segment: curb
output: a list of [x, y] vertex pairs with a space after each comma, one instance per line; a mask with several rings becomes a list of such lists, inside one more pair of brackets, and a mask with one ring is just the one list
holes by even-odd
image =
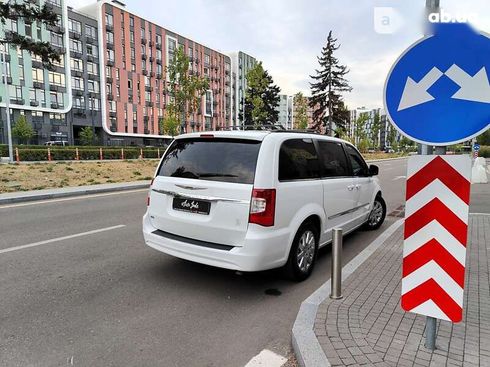
[[73, 188], [46, 190], [32, 191], [20, 193], [2, 194], [0, 196], [0, 205], [17, 203], [33, 201], [80, 196], [95, 194], [115, 192], [126, 191], [131, 190], [148, 188], [150, 184], [150, 181], [143, 181], [139, 182], [106, 185], [108, 184], [88, 186], [82, 186]]
[[389, 161], [400, 160], [409, 158], [409, 156], [403, 156], [405, 157], [388, 158], [379, 159], [371, 160], [366, 160], [366, 162], [378, 162]]
[[99, 160], [101, 159], [88, 160], [90, 159], [84, 160], [58, 160], [46, 161], [48, 160], [40, 161], [23, 161], [11, 163], [8, 162], [8, 156], [6, 161], [0, 156], [0, 164], [8, 165], [11, 164], [15, 165], [16, 164], [20, 165], [39, 164], [49, 164], [66, 163], [64, 164], [73, 163], [75, 164], [80, 163], [107, 163], [120, 162], [131, 161], [129, 162], [138, 161], [158, 161], [162, 158], [145, 158], [123, 159], [125, 160], [117, 159], [107, 159]]
[[[302, 303], [292, 329], [292, 346], [298, 362], [301, 367], [327, 367], [331, 366], [313, 330], [318, 308], [321, 303], [329, 297], [331, 285], [329, 279], [307, 298]], [[365, 261], [404, 223], [404, 219], [399, 219], [391, 225], [360, 253], [342, 268], [342, 280], [345, 280]]]

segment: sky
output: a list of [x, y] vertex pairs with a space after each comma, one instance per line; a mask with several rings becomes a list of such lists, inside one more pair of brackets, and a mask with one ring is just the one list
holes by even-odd
[[[283, 94], [293, 95], [299, 91], [310, 96], [310, 77], [318, 66], [317, 57], [325, 44], [330, 29], [340, 45], [337, 56], [341, 63], [347, 66], [350, 71], [346, 77], [353, 88], [352, 92], [344, 94], [344, 98], [350, 109], [360, 107], [375, 108], [382, 107], [384, 81], [391, 67], [401, 53], [410, 45], [423, 36], [423, 25], [425, 0], [158, 0], [123, 0], [129, 11], [159, 25], [221, 52], [243, 51], [262, 61]], [[442, 9], [452, 16], [471, 19], [474, 26], [483, 31], [490, 33], [490, 9], [489, 0], [440, 0]], [[68, 4], [75, 8], [92, 3], [96, 0], [68, 0]]]

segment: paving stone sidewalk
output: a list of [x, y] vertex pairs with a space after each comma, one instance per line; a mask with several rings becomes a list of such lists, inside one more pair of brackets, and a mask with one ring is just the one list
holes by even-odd
[[319, 306], [314, 329], [319, 342], [332, 366], [356, 365], [401, 366], [490, 366], [490, 215], [470, 215], [466, 267], [464, 310], [463, 322], [455, 324], [444, 321], [438, 321], [437, 349], [432, 353], [424, 347], [425, 317], [405, 312], [400, 307], [403, 225], [343, 283], [344, 299], [335, 301], [328, 298]]

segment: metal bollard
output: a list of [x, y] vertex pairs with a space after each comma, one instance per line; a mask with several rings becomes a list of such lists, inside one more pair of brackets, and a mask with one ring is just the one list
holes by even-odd
[[338, 228], [334, 228], [332, 234], [332, 252], [331, 275], [331, 290], [330, 299], [339, 299], [343, 298], [342, 293], [341, 287], [342, 279], [342, 241], [343, 237], [342, 233], [342, 229]]

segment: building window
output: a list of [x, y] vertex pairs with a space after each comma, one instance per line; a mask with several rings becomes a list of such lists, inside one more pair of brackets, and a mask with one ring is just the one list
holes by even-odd
[[65, 55], [61, 54], [59, 55], [60, 59], [59, 61], [54, 60], [53, 63], [53, 65], [60, 67], [62, 67], [62, 69], [65, 65], [64, 58], [64, 56]]
[[132, 46], [130, 50], [131, 59], [134, 60], [135, 58], [135, 50]]
[[162, 36], [158, 34], [156, 36], [156, 42], [157, 44], [161, 44], [162, 42]]
[[22, 88], [23, 87], [19, 86], [10, 85], [10, 99], [15, 101], [18, 100], [22, 100], [23, 98], [22, 92]]
[[97, 111], [100, 109], [100, 104], [99, 100], [100, 99], [90, 98], [88, 100], [88, 106], [90, 110]]
[[205, 112], [204, 112], [206, 116], [212, 116], [213, 110], [212, 106], [213, 100], [213, 95], [211, 90], [207, 90], [205, 94]]
[[85, 101], [83, 96], [79, 97], [75, 97], [73, 101], [73, 104], [75, 108], [78, 108], [85, 109]]
[[59, 34], [52, 32], [50, 32], [50, 36], [51, 44], [58, 47], [63, 47], [63, 36]]
[[134, 17], [130, 16], [129, 20], [130, 22], [130, 26], [133, 27], [134, 27]]
[[70, 61], [71, 67], [73, 70], [83, 72], [83, 60], [74, 58], [71, 58]]
[[106, 25], [113, 26], [113, 15], [111, 14], [106, 13], [105, 15], [105, 19]]
[[82, 44], [80, 41], [72, 39], [71, 38], [69, 42], [70, 44], [70, 50], [75, 52], [82, 53]]
[[94, 57], [98, 57], [98, 50], [97, 46], [91, 44], [87, 44], [86, 48], [87, 50], [87, 55]]
[[90, 74], [94, 75], [98, 75], [99, 73], [98, 67], [95, 63], [91, 62], [87, 62], [87, 72]]
[[6, 19], [5, 23], [6, 21], [5, 29], [7, 29], [13, 32], [18, 33], [18, 24], [16, 20]]
[[99, 93], [99, 82], [94, 80], [88, 80], [88, 82], [87, 83], [89, 92]]
[[107, 38], [107, 43], [109, 43], [113, 44], [114, 42], [114, 34], [111, 32], [106, 32]]
[[47, 0], [47, 2], [56, 6], [61, 7], [61, 0]]
[[210, 65], [210, 56], [205, 54], [204, 57], [204, 65]]
[[86, 25], [85, 28], [86, 35], [95, 39], [97, 38], [97, 31], [95, 27], [88, 25]]
[[33, 68], [32, 71], [32, 78], [34, 82], [41, 82], [41, 84], [44, 80], [44, 73], [42, 69]]
[[133, 43], [134, 43], [134, 39], [135, 39], [134, 35], [134, 31], [130, 31], [130, 42]]
[[120, 78], [120, 72], [119, 68], [116, 68], [116, 80], [118, 80], [119, 82]]
[[54, 125], [59, 125], [64, 124], [64, 117], [62, 114], [56, 113], [50, 113], [50, 122]]
[[115, 58], [114, 50], [107, 49], [109, 50], [106, 51], [107, 55], [107, 60], [110, 61], [114, 62]]
[[69, 31], [73, 32], [74, 33], [81, 34], [81, 23], [78, 21], [71, 19], [69, 19], [68, 23]]
[[65, 86], [65, 75], [57, 72], [54, 72], [50, 71], [49, 74], [49, 80], [50, 84], [60, 86]]
[[19, 64], [19, 78], [22, 82], [25, 78], [24, 71], [24, 66], [23, 64]]
[[76, 77], [72, 77], [72, 88], [78, 90], [82, 90], [84, 89], [83, 80], [80, 78]]
[[59, 108], [63, 106], [63, 93], [59, 92], [51, 91], [50, 94], [50, 98], [51, 104], [57, 104]]

